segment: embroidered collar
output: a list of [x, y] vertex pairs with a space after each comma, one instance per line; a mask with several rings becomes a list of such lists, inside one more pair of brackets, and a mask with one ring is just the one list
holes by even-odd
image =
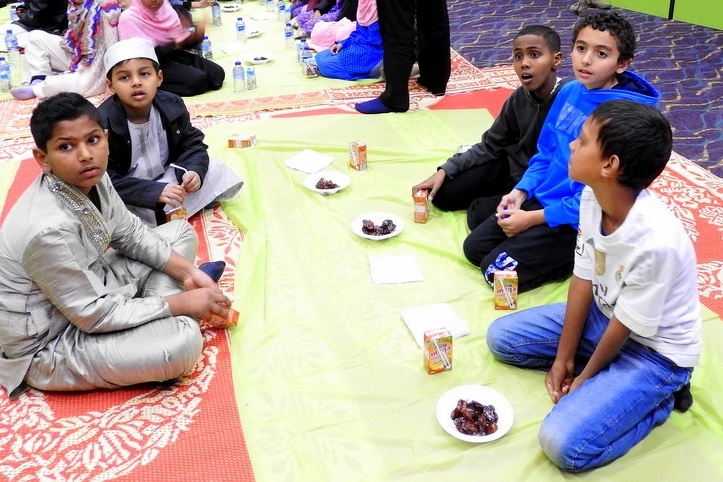
[[46, 173], [43, 180], [50, 191], [59, 197], [66, 206], [78, 217], [85, 229], [89, 237], [100, 254], [104, 254], [110, 243], [110, 234], [104, 218], [99, 210], [88, 197], [75, 187], [66, 183], [53, 174]]

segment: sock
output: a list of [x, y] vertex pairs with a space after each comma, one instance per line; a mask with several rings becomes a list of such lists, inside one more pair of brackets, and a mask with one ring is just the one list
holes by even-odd
[[355, 104], [355, 109], [359, 112], [365, 114], [376, 114], [396, 112], [403, 112], [407, 110], [400, 111], [402, 110], [393, 109], [387, 106], [378, 98], [372, 100], [360, 103]]
[[690, 391], [691, 386], [690, 383], [687, 383], [677, 391], [673, 393], [674, 399], [674, 410], [684, 413], [691, 407], [693, 403], [693, 399], [692, 395]]
[[36, 97], [32, 87], [30, 86], [20, 86], [22, 87], [17, 87], [10, 90], [10, 94], [17, 100], [26, 100], [31, 99]]
[[199, 266], [199, 269], [208, 275], [214, 282], [218, 282], [222, 275], [225, 269], [226, 265], [225, 261], [218, 261], [214, 262], [210, 262], [204, 263]]

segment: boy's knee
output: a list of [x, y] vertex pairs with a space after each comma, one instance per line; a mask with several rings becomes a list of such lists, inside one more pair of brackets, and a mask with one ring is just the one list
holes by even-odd
[[487, 330], [486, 339], [487, 345], [490, 351], [496, 359], [506, 363], [511, 363], [514, 359], [510, 356], [511, 346], [509, 332], [505, 325], [505, 317], [494, 320]]
[[582, 472], [591, 468], [582, 458], [583, 453], [580, 447], [585, 443], [579, 436], [559, 426], [552, 421], [552, 417], [548, 415], [543, 422], [538, 435], [538, 440], [543, 451], [552, 463], [564, 471], [574, 473]]
[[195, 260], [198, 244], [198, 237], [192, 225], [185, 221], [181, 220], [175, 220], [161, 225], [155, 228], [156, 232], [169, 241], [174, 251], [178, 252], [182, 256], [192, 262]]
[[466, 258], [469, 262], [475, 266], [480, 267], [483, 257], [480, 253], [478, 244], [476, 240], [470, 235], [466, 237], [463, 243], [463, 251]]
[[180, 326], [174, 338], [167, 340], [166, 349], [166, 361], [169, 366], [169, 371], [166, 379], [177, 378], [191, 373], [202, 354], [203, 346], [203, 336], [201, 331], [197, 322], [189, 317], [181, 316], [174, 319]]

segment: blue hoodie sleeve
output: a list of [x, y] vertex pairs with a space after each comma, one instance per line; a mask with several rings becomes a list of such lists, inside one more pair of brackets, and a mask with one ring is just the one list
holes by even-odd
[[535, 190], [545, 179], [553, 156], [557, 148], [557, 137], [555, 131], [555, 120], [559, 117], [561, 108], [565, 103], [566, 94], [569, 90], [570, 83], [562, 88], [550, 109], [542, 128], [537, 143], [537, 153], [530, 160], [527, 169], [518, 183], [515, 188], [526, 191], [529, 198], [534, 197]]

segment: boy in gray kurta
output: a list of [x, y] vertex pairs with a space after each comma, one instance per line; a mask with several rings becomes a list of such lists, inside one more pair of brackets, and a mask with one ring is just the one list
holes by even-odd
[[193, 264], [197, 245], [196, 234], [187, 222], [175, 221], [152, 230], [126, 209], [107, 176], [108, 143], [96, 109], [79, 94], [63, 93], [38, 104], [29, 123], [36, 145], [32, 153], [43, 171], [12, 208], [0, 231], [0, 383], [13, 398], [29, 387], [45, 390], [86, 390], [98, 387], [108, 388], [173, 379], [190, 372], [201, 355], [202, 337], [198, 321], [214, 313], [226, 317], [230, 303], [212, 279]]

